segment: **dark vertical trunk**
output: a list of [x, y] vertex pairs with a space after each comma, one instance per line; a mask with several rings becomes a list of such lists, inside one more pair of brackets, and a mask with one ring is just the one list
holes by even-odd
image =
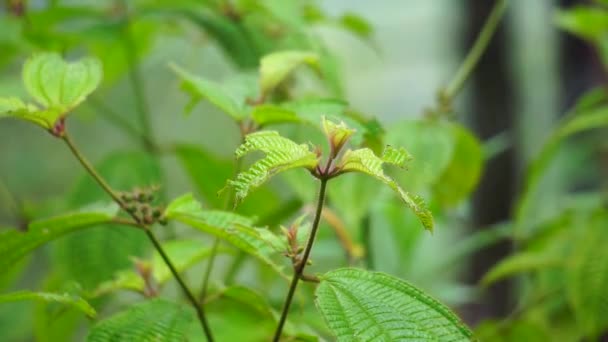
[[[480, 139], [485, 140], [499, 133], [511, 131], [514, 126], [513, 95], [509, 74], [510, 68], [508, 58], [508, 51], [504, 18], [497, 32], [473, 74], [469, 85], [472, 89], [472, 103], [470, 121]], [[473, 217], [474, 227], [478, 230], [509, 219], [516, 189], [516, 163], [514, 150], [510, 149], [487, 162], [478, 188], [473, 198]], [[469, 319], [473, 324], [484, 318], [504, 316], [508, 313], [510, 306], [510, 282], [500, 282], [488, 289], [470, 313]], [[473, 256], [470, 280], [475, 283], [496, 263], [509, 254], [511, 245], [505, 241], [480, 251]], [[469, 0], [469, 23], [466, 36], [466, 47], [471, 46], [484, 24], [492, 9], [494, 1], [480, 0]]]

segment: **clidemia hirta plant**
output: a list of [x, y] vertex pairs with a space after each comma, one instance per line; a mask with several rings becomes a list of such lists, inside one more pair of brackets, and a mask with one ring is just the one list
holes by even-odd
[[[327, 190], [335, 179], [359, 172], [386, 184], [418, 218], [424, 228], [433, 231], [433, 218], [422, 199], [406, 191], [384, 171], [385, 165], [405, 168], [412, 158], [403, 147], [387, 146], [378, 155], [370, 148], [350, 148], [350, 142], [358, 132], [344, 122], [321, 115], [314, 120], [301, 114], [296, 106], [281, 107], [263, 104], [298, 65], [316, 65], [315, 54], [298, 51], [287, 51], [269, 55], [262, 60], [259, 83], [261, 91], [254, 97], [236, 97], [220, 85], [192, 75], [176, 66], [172, 67], [182, 79], [184, 88], [196, 100], [205, 99], [227, 113], [241, 129], [243, 139], [235, 154], [239, 160], [256, 151], [264, 154], [247, 167], [239, 161], [235, 177], [228, 180], [222, 192], [230, 194], [232, 205], [226, 205], [226, 209], [235, 207], [257, 188], [279, 173], [292, 169], [304, 169], [319, 187], [310, 226], [303, 217], [281, 233], [255, 226], [255, 219], [228, 210], [206, 210], [190, 193], [178, 198], [164, 206], [157, 201], [155, 188], [117, 189], [86, 158], [71, 137], [68, 117], [96, 89], [102, 78], [101, 63], [91, 57], [68, 63], [56, 53], [41, 53], [30, 58], [23, 67], [23, 82], [33, 102], [12, 97], [0, 99], [0, 115], [31, 121], [62, 141], [112, 202], [87, 207], [83, 210], [31, 223], [25, 233], [13, 231], [1, 233], [2, 269], [8, 269], [35, 248], [60, 236], [101, 223], [113, 223], [124, 229], [136, 229], [144, 233], [157, 253], [152, 261], [136, 260], [136, 270], [119, 274], [114, 280], [102, 284], [92, 292], [75, 295], [24, 291], [0, 295], [0, 302], [34, 299], [74, 306], [93, 319], [96, 314], [94, 306], [87, 302], [103, 294], [123, 289], [135, 290], [148, 298], [94, 324], [88, 333], [89, 341], [119, 341], [205, 339], [213, 342], [216, 329], [206, 310], [220, 295], [250, 304], [274, 322], [273, 340], [316, 340], [314, 334], [288, 319], [300, 281], [310, 282], [315, 289], [315, 304], [331, 332], [341, 341], [395, 341], [407, 339], [464, 341], [472, 339], [472, 334], [448, 308], [409, 284], [395, 277], [358, 268], [342, 268], [319, 274], [306, 273], [324, 209]], [[209, 278], [216, 254], [221, 252], [220, 240], [227, 242], [245, 255], [250, 255], [273, 269], [277, 277], [290, 283], [279, 313], [245, 286], [214, 295], [208, 294]], [[264, 126], [274, 123], [296, 123], [313, 120], [325, 137], [327, 146], [297, 143]], [[181, 223], [216, 237], [212, 247], [206, 246], [199, 240], [161, 241], [158, 230], [173, 223]], [[184, 274], [187, 268], [205, 257], [209, 257], [200, 295], [196, 295]], [[188, 306], [159, 292], [158, 287], [172, 278], [176, 280]], [[283, 262], [289, 260], [292, 271], [285, 272]], [[191, 320], [198, 321], [200, 328], [191, 328]], [[308, 234], [303, 242], [301, 233]]]

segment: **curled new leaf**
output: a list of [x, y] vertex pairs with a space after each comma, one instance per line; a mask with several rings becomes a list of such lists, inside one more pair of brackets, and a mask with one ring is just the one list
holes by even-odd
[[240, 158], [254, 151], [260, 151], [265, 153], [265, 157], [257, 161], [247, 170], [238, 174], [235, 180], [229, 180], [227, 184], [235, 189], [236, 203], [238, 203], [244, 199], [252, 189], [255, 189], [267, 181], [274, 175], [280, 172], [295, 168], [303, 167], [312, 170], [318, 165], [318, 157], [306, 144], [298, 144], [288, 139], [281, 136], [275, 131], [261, 131], [246, 136], [245, 141], [236, 151], [236, 157]]
[[322, 123], [323, 129], [325, 134], [328, 139], [330, 145], [331, 151], [331, 157], [334, 158], [355, 132], [355, 130], [347, 127], [344, 122], [337, 124], [327, 119], [323, 118]]
[[42, 53], [34, 56], [25, 63], [23, 70], [23, 82], [28, 92], [41, 107], [25, 103], [21, 100], [16, 98], [0, 98], [0, 116], [11, 116], [30, 121], [46, 129], [52, 129], [58, 121], [85, 100], [87, 96], [96, 89], [102, 79], [102, 68], [100, 62], [93, 58], [85, 58], [75, 62], [66, 62], [56, 53]]
[[395, 180], [385, 174], [382, 167], [384, 163], [392, 164], [401, 167], [405, 167], [405, 162], [411, 158], [405, 149], [396, 149], [388, 145], [381, 157], [376, 156], [372, 150], [368, 148], [364, 148], [356, 150], [349, 150], [345, 152], [339, 165], [340, 172], [361, 172], [372, 176], [386, 184], [397, 193], [403, 201], [418, 217], [420, 221], [426, 229], [432, 232], [434, 224], [431, 212], [426, 207], [425, 203], [419, 196], [411, 194], [403, 190]]

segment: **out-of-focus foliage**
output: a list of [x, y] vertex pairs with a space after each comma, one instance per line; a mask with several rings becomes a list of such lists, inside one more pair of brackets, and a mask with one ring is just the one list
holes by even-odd
[[[73, 161], [60, 166], [67, 170], [60, 185], [74, 184], [47, 201], [36, 193], [14, 195], [0, 178], [0, 207], [15, 217], [0, 233], [0, 336], [9, 340], [63, 341], [68, 340], [205, 340], [199, 317], [181, 283], [193, 289], [217, 341], [270, 341], [278, 323], [288, 284], [313, 227], [320, 179], [327, 182], [327, 195], [314, 248], [297, 291], [282, 336], [291, 341], [400, 339], [533, 341], [598, 339], [608, 332], [608, 256], [603, 247], [608, 243], [605, 193], [579, 190], [576, 176], [553, 208], [541, 200], [545, 176], [567, 147], [590, 142], [600, 154], [608, 118], [608, 99], [604, 87], [588, 92], [557, 125], [523, 175], [524, 182], [512, 220], [465, 236], [470, 199], [483, 173], [485, 144], [447, 113], [387, 122], [352, 107], [345, 95], [339, 52], [319, 35], [319, 28], [333, 27], [375, 49], [374, 29], [363, 17], [351, 12], [328, 14], [320, 1], [246, 0], [29, 1], [9, 0], [0, 14], [0, 68], [1, 74], [0, 115], [37, 123], [59, 139], [68, 131], [95, 156], [93, 167], [114, 191], [119, 205], [106, 203], [112, 198]], [[470, 303], [483, 288], [516, 277], [518, 306], [509, 318], [483, 321], [472, 333], [455, 314], [458, 304]], [[557, 25], [594, 45], [605, 65], [608, 60], [608, 3], [598, 0], [594, 4], [557, 11]], [[516, 250], [487, 273], [478, 289], [463, 283], [461, 276], [473, 252], [506, 238], [516, 242]], [[180, 105], [168, 108], [163, 94], [180, 87], [185, 97]], [[37, 166], [23, 171], [25, 182], [48, 178]], [[198, 140], [187, 140], [178, 128], [183, 124], [196, 127]], [[129, 138], [130, 148], [116, 148], [114, 130]], [[98, 117], [108, 123], [89, 136], [78, 130], [98, 123]], [[184, 57], [168, 52], [177, 42], [193, 53]], [[169, 75], [171, 82], [153, 83], [157, 74]], [[113, 150], [105, 156], [95, 155], [94, 146]], [[160, 238], [158, 246], [148, 243], [149, 232]], [[23, 85], [10, 75], [21, 68]], [[53, 155], [35, 165], [55, 164]], [[157, 98], [145, 90], [154, 87]]]

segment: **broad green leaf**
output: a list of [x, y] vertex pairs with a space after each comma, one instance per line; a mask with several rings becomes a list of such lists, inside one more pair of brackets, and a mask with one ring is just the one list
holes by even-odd
[[483, 164], [483, 153], [481, 145], [478, 139], [467, 129], [457, 124], [450, 124], [449, 129], [454, 143], [451, 160], [433, 187], [435, 198], [438, 202], [446, 206], [455, 205], [468, 196], [476, 187], [480, 178]]
[[440, 121], [418, 120], [408, 120], [388, 126], [385, 143], [396, 146], [407, 146], [409, 152], [414, 156], [414, 160], [409, 164], [407, 173], [395, 173], [395, 178], [405, 187], [414, 191], [420, 191], [434, 185], [448, 166], [453, 155], [454, 145], [449, 125]]
[[393, 164], [400, 167], [404, 167], [406, 162], [410, 157], [405, 149], [396, 149], [388, 145], [381, 157], [376, 156], [372, 150], [368, 148], [353, 150], [347, 150], [339, 163], [340, 172], [359, 172], [367, 174], [374, 177], [387, 185], [397, 193], [401, 199], [418, 217], [424, 228], [432, 232], [434, 224], [431, 212], [426, 207], [425, 203], [419, 196], [410, 194], [402, 189], [397, 182], [385, 174], [382, 167], [384, 163]]
[[82, 298], [68, 294], [63, 294], [42, 292], [20, 291], [15, 292], [0, 294], [0, 304], [5, 303], [21, 301], [40, 301], [48, 303], [58, 303], [76, 308], [85, 314], [90, 317], [96, 317], [96, 310], [87, 302]]
[[317, 156], [306, 144], [298, 144], [288, 139], [281, 136], [275, 131], [260, 131], [246, 136], [245, 141], [235, 152], [237, 158], [241, 158], [251, 152], [258, 151], [265, 153], [265, 157], [257, 161], [247, 170], [238, 174], [235, 180], [229, 180], [227, 184], [235, 189], [236, 204], [240, 203], [248, 194], [251, 190], [260, 186], [276, 174], [294, 168], [305, 168], [311, 170], [317, 166], [319, 161]]
[[317, 54], [311, 52], [301, 51], [280, 51], [264, 56], [260, 62], [260, 87], [263, 94], [268, 94], [299, 66], [303, 64], [307, 64], [315, 68], [319, 69], [319, 58]]
[[[92, 290], [100, 283], [111, 279], [116, 272], [131, 266], [131, 257], [142, 257], [152, 246], [142, 231], [115, 224], [104, 224], [93, 228], [71, 234], [54, 243], [54, 269], [63, 273], [64, 278], [76, 280], [87, 290]], [[161, 184], [160, 167], [156, 158], [142, 152], [135, 152], [123, 151], [109, 156], [96, 166], [98, 171], [110, 184], [113, 188], [119, 191], [127, 191], [139, 187], [144, 187]], [[82, 171], [82, 176], [69, 197], [70, 206], [74, 206], [80, 203], [111, 199], [89, 175]]]
[[[22, 258], [38, 247], [48, 242], [56, 239], [66, 234], [111, 221], [114, 216], [118, 213], [118, 205], [113, 204], [105, 206], [83, 208], [82, 210], [62, 215], [47, 219], [37, 220], [30, 223], [26, 232], [23, 232], [11, 229], [0, 232], [0, 269], [7, 270]], [[123, 227], [126, 230], [131, 228]]]
[[[196, 240], [173, 240], [162, 243], [162, 247], [169, 257], [178, 272], [182, 272], [188, 269], [200, 261], [207, 258], [211, 253], [211, 248], [207, 247], [203, 247], [203, 242]], [[93, 293], [93, 296], [98, 296], [118, 290], [129, 290], [139, 292], [144, 292], [145, 284], [141, 276], [133, 268], [121, 271], [116, 274], [113, 280], [101, 283]], [[171, 271], [159, 254], [155, 252], [149, 264], [151, 268], [154, 283], [161, 286], [173, 278]], [[227, 252], [224, 248], [220, 248], [217, 253], [222, 253]]]
[[58, 53], [44, 53], [38, 54], [27, 60], [23, 68], [23, 80], [26, 88], [30, 95], [40, 104], [46, 108], [55, 108], [61, 110], [63, 114], [72, 109], [82, 102], [86, 97], [96, 89], [100, 82], [102, 77], [102, 71], [100, 62], [96, 59], [92, 58], [84, 58], [76, 62], [65, 62]]
[[155, 299], [136, 304], [129, 307], [125, 310], [97, 323], [91, 330], [87, 338], [88, 342], [133, 341], [186, 341], [185, 331], [194, 317], [192, 310], [181, 305], [161, 299]]
[[226, 180], [233, 175], [233, 163], [227, 160], [223, 160], [211, 154], [196, 146], [188, 145], [178, 145], [175, 149], [176, 154], [198, 191], [198, 193], [204, 197], [205, 201], [215, 208], [222, 208], [225, 204], [225, 199], [217, 195], [218, 191], [225, 185]]
[[277, 250], [279, 238], [266, 229], [253, 227], [253, 220], [243, 216], [229, 212], [213, 210], [203, 210], [199, 202], [195, 200], [191, 193], [175, 199], [166, 209], [164, 216], [170, 220], [174, 220], [193, 227], [204, 232], [215, 236], [230, 243], [237, 248], [257, 258], [264, 263], [270, 266], [282, 275], [282, 267], [273, 261], [282, 250]]
[[604, 38], [606, 33], [608, 33], [608, 10], [598, 8], [594, 8], [587, 6], [576, 6], [567, 10], [560, 10], [556, 12], [555, 18], [558, 26], [567, 31], [577, 35], [582, 38], [594, 41]]
[[407, 340], [434, 341], [471, 341], [472, 332], [462, 323], [458, 317], [442, 304], [411, 285], [397, 278], [381, 273], [376, 273], [358, 269], [338, 269], [322, 276], [320, 285], [316, 289], [316, 305], [338, 341], [403, 341]]
[[559, 267], [563, 263], [560, 258], [552, 255], [536, 252], [521, 252], [502, 260], [488, 271], [481, 280], [481, 285], [488, 286], [502, 279], [526, 272], [538, 271], [552, 267]]
[[0, 98], [0, 117], [6, 116], [7, 117], [13, 117], [23, 119], [31, 122], [41, 126], [48, 129], [52, 126], [46, 121], [44, 113], [34, 105], [25, 103], [21, 100], [13, 97], [7, 98]]
[[27, 60], [23, 68], [23, 82], [28, 92], [42, 108], [37, 107], [14, 98], [8, 98], [0, 99], [0, 116], [13, 116], [27, 120], [37, 124], [46, 129], [52, 129], [57, 121], [66, 115], [83, 101], [96, 89], [100, 82], [102, 77], [101, 65], [97, 59], [91, 58], [84, 58], [76, 62], [66, 62], [57, 53], [40, 53]]
[[352, 13], [346, 13], [340, 17], [339, 21], [342, 26], [349, 31], [363, 39], [369, 39], [373, 33], [373, 29], [369, 23], [362, 17]]
[[182, 87], [191, 97], [191, 102], [188, 106], [190, 109], [202, 99], [206, 100], [231, 117], [235, 120], [239, 121], [245, 118], [247, 114], [246, 107], [244, 101], [240, 101], [231, 94], [224, 90], [222, 85], [212, 81], [201, 78], [177, 66], [172, 64], [171, 69], [182, 79]]

